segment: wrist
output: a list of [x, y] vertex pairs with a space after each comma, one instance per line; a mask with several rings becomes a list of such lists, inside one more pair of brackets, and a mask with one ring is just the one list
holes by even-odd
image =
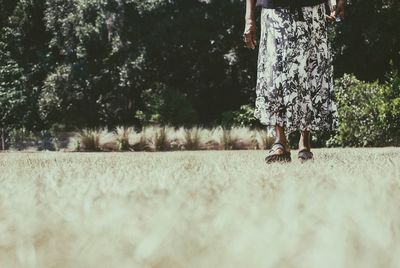
[[253, 24], [255, 23], [255, 19], [252, 17], [245, 17], [245, 19], [246, 23]]

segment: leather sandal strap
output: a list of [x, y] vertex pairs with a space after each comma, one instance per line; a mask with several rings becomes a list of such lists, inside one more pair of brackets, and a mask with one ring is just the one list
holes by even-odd
[[304, 149], [302, 151], [301, 149], [298, 153], [298, 157], [304, 159], [309, 159], [313, 158], [313, 153], [311, 151]]
[[[291, 160], [290, 151], [286, 151], [286, 149], [284, 145], [281, 143], [277, 142], [273, 144], [272, 143], [271, 149], [270, 149], [268, 154], [265, 159], [265, 160], [267, 163], [278, 162], [290, 162]], [[277, 155], [276, 150], [281, 149], [283, 152], [283, 154], [278, 154]]]
[[275, 143], [271, 146], [270, 152], [275, 151], [278, 149], [282, 149], [285, 153], [286, 151], [286, 150], [283, 144], [277, 142]]
[[299, 153], [303, 153], [304, 152], [309, 153], [313, 154], [312, 153], [309, 149], [303, 149], [298, 152]]

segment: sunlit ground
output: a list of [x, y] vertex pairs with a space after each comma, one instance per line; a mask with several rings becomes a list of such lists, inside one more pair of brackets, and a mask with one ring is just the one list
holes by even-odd
[[93, 153], [0, 153], [0, 267], [86, 267], [158, 267], [206, 267], [305, 267], [400, 267], [400, 148], [377, 149], [314, 149], [314, 163], [300, 164], [296, 158], [297, 151], [292, 151], [293, 162], [289, 164], [264, 165], [265, 151], [187, 151], [181, 152]]

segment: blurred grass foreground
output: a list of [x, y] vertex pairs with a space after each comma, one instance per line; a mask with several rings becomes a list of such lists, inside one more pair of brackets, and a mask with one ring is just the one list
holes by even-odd
[[314, 163], [301, 164], [295, 160], [292, 164], [266, 166], [263, 161], [264, 151], [201, 151], [138, 153], [89, 153], [26, 153], [0, 154], [0, 263], [3, 268], [21, 267], [28, 268], [54, 267], [61, 268], [113, 267], [124, 268], [233, 268], [257, 267], [336, 268], [341, 267], [364, 268], [399, 268], [400, 259], [400, 148], [314, 149], [316, 158]]

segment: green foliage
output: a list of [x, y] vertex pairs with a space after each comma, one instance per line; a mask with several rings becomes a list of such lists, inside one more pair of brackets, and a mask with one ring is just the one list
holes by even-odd
[[[25, 77], [23, 73], [23, 70], [12, 57], [7, 44], [2, 40], [0, 38], [0, 105], [0, 127], [6, 127], [11, 128], [20, 127], [24, 122], [25, 107], [27, 106], [26, 92], [24, 90]], [[2, 39], [9, 35], [10, 29], [2, 29], [1, 33], [3, 38]]]
[[[242, 39], [244, 8], [244, 0], [219, 1], [179, 0], [172, 1], [162, 0], [145, 1], [141, 0], [120, 1], [116, 0], [26, 0], [0, 0], [0, 127], [4, 127], [7, 133], [16, 128], [36, 132], [49, 129], [55, 124], [62, 124], [65, 131], [77, 129], [103, 127], [113, 128], [120, 125], [140, 127], [150, 124], [184, 126], [221, 124], [226, 127], [233, 126], [255, 126], [259, 124], [253, 116], [253, 107], [249, 104], [254, 103], [257, 53], [244, 48]], [[345, 73], [353, 73], [361, 80], [383, 82], [392, 62], [392, 70], [398, 70], [400, 66], [400, 37], [398, 28], [400, 21], [399, 1], [352, 0], [347, 7], [345, 21], [331, 28], [330, 38], [333, 42], [336, 77], [340, 77]], [[386, 130], [391, 136], [386, 138], [391, 145], [397, 143], [399, 101], [396, 93], [398, 80], [394, 75], [383, 91], [380, 101], [372, 103], [366, 110], [379, 114], [380, 119], [368, 119], [367, 127], [377, 123], [386, 126]], [[367, 140], [351, 144], [374, 144], [375, 135]], [[373, 93], [375, 86], [360, 85]], [[328, 136], [316, 137], [321, 145]], [[343, 138], [365, 132], [348, 134], [343, 130]], [[350, 111], [344, 111], [344, 115], [349, 115], [352, 121]], [[378, 110], [372, 107], [380, 104]]]
[[182, 125], [185, 126], [192, 126], [198, 121], [198, 117], [194, 108], [185, 95], [186, 95], [175, 90], [167, 89], [164, 84], [154, 83], [152, 87], [142, 92], [142, 99], [146, 105], [144, 111], [138, 110], [135, 117], [144, 125], [155, 124], [167, 125], [166, 124], [178, 126]]
[[80, 140], [76, 140], [75, 151], [80, 152], [82, 150], [81, 145], [81, 144]]
[[36, 132], [23, 128], [18, 128], [20, 129], [15, 128], [8, 131], [5, 138], [6, 148], [13, 150], [36, 150], [40, 151], [47, 150], [52, 151], [60, 149], [58, 140], [55, 135], [54, 137], [51, 132], [47, 131], [42, 131]]
[[376, 146], [399, 145], [400, 123], [399, 101], [400, 97], [399, 77], [397, 72], [392, 72], [385, 83], [381, 84], [377, 81], [369, 83], [360, 81], [351, 75], [345, 75], [343, 78], [336, 81], [336, 93], [338, 101], [339, 111], [339, 131], [334, 140], [330, 141], [331, 144], [339, 144], [343, 146]]
[[36, 131], [42, 130], [42, 124], [39, 119], [38, 114], [37, 98], [46, 73], [48, 69], [46, 54], [48, 36], [44, 29], [43, 20], [44, 1], [39, 0], [35, 1], [16, 1], [12, 2], [3, 0], [1, 4], [0, 12], [7, 14], [7, 18], [1, 18], [0, 39], [0, 79], [1, 83], [0, 88], [0, 125], [6, 126], [8, 129], [19, 128], [23, 128]]
[[384, 114], [384, 119], [387, 124], [387, 128], [388, 132], [387, 135], [388, 143], [392, 145], [400, 145], [400, 72], [394, 70], [386, 76], [386, 84], [385, 91], [381, 93], [385, 101], [383, 105], [380, 108], [382, 114]]
[[34, 133], [25, 129], [13, 129], [8, 133], [9, 137], [8, 142], [10, 145], [10, 149], [15, 150], [24, 150], [30, 148], [35, 148], [39, 142], [38, 138], [34, 135]]
[[396, 69], [400, 69], [400, 33], [399, 29], [400, 21], [400, 2], [397, 0], [350, 0], [346, 8], [346, 17], [342, 24], [337, 25], [333, 46], [335, 53], [335, 77], [341, 77], [346, 73], [353, 73], [359, 79], [366, 81], [373, 81], [378, 79], [382, 82], [385, 78], [385, 74], [391, 70], [391, 61]]
[[254, 107], [250, 105], [242, 105], [238, 111], [229, 111], [222, 113], [221, 117], [222, 119], [222, 125], [225, 126], [253, 126], [257, 124], [257, 120], [254, 116]]
[[[40, 100], [41, 113], [43, 120], [51, 122], [58, 118], [62, 119], [66, 125], [83, 127], [87, 126], [94, 127], [101, 125], [115, 125], [121, 123], [132, 123], [136, 107], [134, 97], [135, 86], [134, 71], [138, 65], [137, 58], [141, 56], [138, 47], [125, 46], [126, 51], [122, 52], [124, 45], [121, 40], [125, 26], [123, 7], [121, 3], [114, 1], [57, 1], [47, 1], [47, 7], [44, 13], [47, 30], [53, 34], [49, 43], [51, 50], [50, 56], [57, 58], [57, 63], [53, 71], [48, 74], [43, 87]], [[133, 23], [135, 17], [131, 16]]]

